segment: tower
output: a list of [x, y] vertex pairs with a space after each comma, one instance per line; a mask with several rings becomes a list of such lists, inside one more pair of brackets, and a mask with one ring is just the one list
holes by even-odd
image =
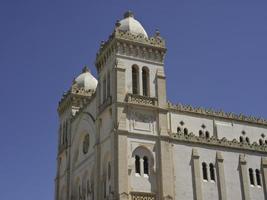
[[97, 69], [98, 82], [92, 75], [87, 68], [75, 79], [70, 90], [63, 96], [58, 108], [60, 123], [58, 157], [58, 165], [56, 181], [56, 200], [89, 200], [119, 199], [117, 200], [136, 199], [173, 199], [173, 183], [169, 180], [173, 179], [171, 145], [168, 140], [167, 110], [166, 89], [166, 83], [164, 69], [164, 58], [166, 51], [165, 41], [157, 30], [154, 36], [149, 37], [142, 25], [134, 17], [133, 12], [127, 11], [122, 20], [116, 22], [114, 30], [106, 42], [102, 42], [94, 63]]
[[[135, 19], [132, 12], [126, 12], [123, 19], [117, 22], [114, 31], [106, 42], [102, 43], [96, 58], [95, 64], [97, 68], [99, 80], [97, 92], [98, 101], [97, 122], [98, 138], [97, 157], [100, 158], [97, 163], [99, 171], [98, 178], [99, 187], [105, 190], [98, 190], [98, 198], [101, 200], [106, 192], [106, 188], [110, 188], [109, 194], [115, 199], [137, 199], [141, 198], [156, 199], [161, 199], [173, 197], [173, 185], [169, 184], [169, 179], [173, 178], [172, 172], [168, 165], [172, 162], [171, 158], [170, 143], [159, 138], [168, 136], [167, 118], [166, 85], [164, 67], [164, 58], [166, 51], [165, 42], [158, 31], [152, 37], [148, 37], [147, 33], [140, 23]], [[109, 187], [105, 185], [107, 181], [105, 177], [105, 173], [110, 167], [102, 168], [106, 166], [110, 166], [111, 178]]]

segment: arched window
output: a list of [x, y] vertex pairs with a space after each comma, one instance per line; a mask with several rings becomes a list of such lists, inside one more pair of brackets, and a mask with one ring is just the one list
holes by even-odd
[[89, 178], [86, 183], [86, 189], [87, 193], [86, 191], [86, 195], [88, 198], [91, 192], [90, 187], [90, 183]]
[[211, 162], [209, 165], [210, 171], [210, 179], [213, 181], [215, 181], [215, 173], [214, 166]]
[[145, 156], [144, 155], [143, 160], [144, 174], [147, 175], [149, 175], [149, 162], [147, 157]]
[[261, 181], [260, 170], [258, 169], [255, 170], [256, 174], [256, 178], [257, 184], [259, 186], [261, 186]]
[[139, 88], [138, 90], [139, 86], [139, 72], [138, 67], [137, 65], [133, 65], [132, 68], [132, 93], [134, 94], [138, 94], [139, 92]]
[[103, 88], [102, 92], [103, 90], [102, 99], [103, 97], [102, 101], [103, 103], [106, 99], [107, 95], [106, 90], [107, 88], [106, 77], [104, 77], [103, 82]]
[[188, 129], [186, 128], [184, 128], [184, 135], [188, 135]]
[[83, 142], [83, 153], [86, 154], [88, 152], [89, 148], [89, 141], [90, 143], [89, 138], [89, 134], [88, 134], [86, 135], [85, 136]]
[[242, 136], [240, 136], [239, 139], [240, 143], [244, 143], [242, 142], [244, 141]]
[[251, 168], [249, 168], [249, 175], [250, 183], [251, 185], [255, 185], [254, 178], [253, 169]]
[[177, 127], [177, 133], [180, 133], [181, 132], [181, 128], [179, 127]]
[[263, 140], [261, 139], [259, 139], [259, 144], [262, 145], [263, 145]]
[[142, 70], [142, 78], [143, 92], [143, 96], [149, 96], [149, 71], [147, 67], [143, 67]]
[[137, 154], [135, 157], [135, 170], [136, 174], [140, 174], [139, 175], [141, 174], [140, 169], [140, 158]]
[[207, 139], [211, 136], [210, 135], [208, 131], [206, 131], [205, 135]]
[[82, 193], [81, 186], [79, 184], [78, 190], [79, 200], [82, 200]]
[[199, 130], [199, 137], [203, 137], [203, 131], [201, 130]]
[[203, 180], [208, 180], [207, 168], [207, 164], [204, 162], [203, 161], [202, 166]]
[[108, 72], [107, 75], [107, 97], [111, 96], [110, 95], [111, 84], [110, 81], [110, 72]]
[[250, 143], [250, 141], [248, 137], [246, 137], [246, 141], [249, 145]]
[[108, 166], [108, 180], [112, 179], [111, 178], [111, 165], [109, 161]]

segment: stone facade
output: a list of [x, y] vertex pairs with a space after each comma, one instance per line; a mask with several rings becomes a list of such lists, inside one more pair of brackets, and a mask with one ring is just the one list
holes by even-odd
[[98, 73], [98, 87], [87, 90], [79, 85], [74, 81], [69, 91], [63, 95], [58, 108], [60, 126], [59, 130], [57, 175], [55, 181], [55, 200], [174, 200], [242, 200], [263, 200], [267, 198], [267, 120], [200, 108], [178, 104], [174, 105], [167, 101], [166, 88], [166, 80], [164, 70], [164, 58], [166, 51], [165, 41], [160, 35], [158, 31], [151, 37], [141, 34], [136, 34], [141, 26], [133, 17], [132, 13], [126, 13], [126, 20], [133, 20], [129, 25], [129, 30], [120, 30], [120, 22], [116, 23], [115, 29], [107, 41], [102, 43], [98, 52], [95, 63]]

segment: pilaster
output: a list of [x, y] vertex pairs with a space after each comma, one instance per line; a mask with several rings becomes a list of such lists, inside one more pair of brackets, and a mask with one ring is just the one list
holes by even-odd
[[194, 190], [195, 200], [201, 200], [203, 199], [202, 190], [201, 176], [200, 171], [200, 164], [199, 157], [197, 149], [192, 149], [192, 159], [193, 175], [193, 182]]
[[116, 156], [115, 161], [117, 164], [116, 169], [116, 173], [115, 180], [117, 176], [116, 184], [117, 183], [116, 189], [117, 189], [118, 198], [116, 199], [121, 200], [127, 200], [129, 199], [129, 195], [128, 176], [128, 159], [127, 154], [128, 156], [127, 149], [127, 136], [119, 135], [117, 137], [117, 142], [115, 151], [117, 152]]
[[248, 180], [247, 167], [247, 163], [245, 159], [245, 155], [244, 154], [240, 154], [239, 157], [239, 167], [241, 179], [241, 185], [242, 195], [244, 200], [250, 200], [249, 185]]
[[262, 157], [262, 162], [261, 160], [262, 164], [262, 173], [263, 185], [264, 189], [265, 199], [267, 198], [267, 159], [266, 157]]
[[167, 141], [160, 141], [160, 164], [161, 168], [160, 172], [161, 176], [160, 177], [161, 183], [161, 187], [159, 183], [159, 185], [161, 188], [161, 194], [158, 194], [162, 197], [159, 199], [174, 199], [174, 181], [173, 166], [172, 149], [171, 144]]
[[217, 170], [218, 184], [219, 196], [219, 200], [225, 200], [227, 199], [226, 194], [225, 176], [224, 171], [224, 160], [221, 152], [217, 152], [216, 155]]

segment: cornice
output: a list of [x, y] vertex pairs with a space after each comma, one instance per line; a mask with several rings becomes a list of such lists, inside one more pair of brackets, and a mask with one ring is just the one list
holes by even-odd
[[71, 86], [71, 88], [65, 93], [64, 93], [61, 99], [58, 104], [58, 113], [61, 114], [70, 106], [82, 107], [85, 103], [86, 104], [95, 93], [95, 91], [91, 90], [84, 90], [84, 88], [80, 88], [75, 85], [75, 84]]
[[174, 111], [186, 113], [190, 113], [200, 115], [204, 115], [210, 117], [214, 117], [223, 119], [232, 120], [240, 122], [252, 123], [253, 124], [267, 126], [267, 120], [263, 119], [264, 118], [259, 118], [252, 116], [247, 116], [243, 114], [237, 114], [230, 112], [225, 112], [221, 110], [219, 111], [212, 109], [207, 109], [200, 107], [194, 107], [190, 105], [186, 105], [180, 104], [175, 105], [169, 102], [168, 103], [168, 107], [169, 111]]
[[182, 133], [171, 133], [169, 137], [175, 141], [183, 142], [193, 144], [199, 144], [207, 146], [214, 146], [219, 147], [230, 148], [240, 150], [245, 150], [254, 152], [267, 153], [267, 145], [259, 145], [259, 144], [255, 142], [251, 144], [245, 143], [247, 142], [242, 143], [236, 140], [237, 139], [230, 140], [226, 140], [228, 139], [224, 137], [220, 139], [219, 139], [215, 137], [205, 138], [207, 137], [201, 137], [197, 136], [192, 133], [186, 135]]
[[141, 35], [137, 35], [133, 34], [128, 31], [121, 31], [115, 28], [115, 30], [106, 42], [102, 42], [99, 50], [96, 56], [95, 64], [99, 73], [102, 68], [106, 63], [110, 57], [110, 56], [115, 54], [120, 55], [128, 56], [136, 58], [143, 59], [159, 63], [163, 63], [166, 51], [165, 40], [158, 35], [149, 38], [145, 38], [145, 37]]

